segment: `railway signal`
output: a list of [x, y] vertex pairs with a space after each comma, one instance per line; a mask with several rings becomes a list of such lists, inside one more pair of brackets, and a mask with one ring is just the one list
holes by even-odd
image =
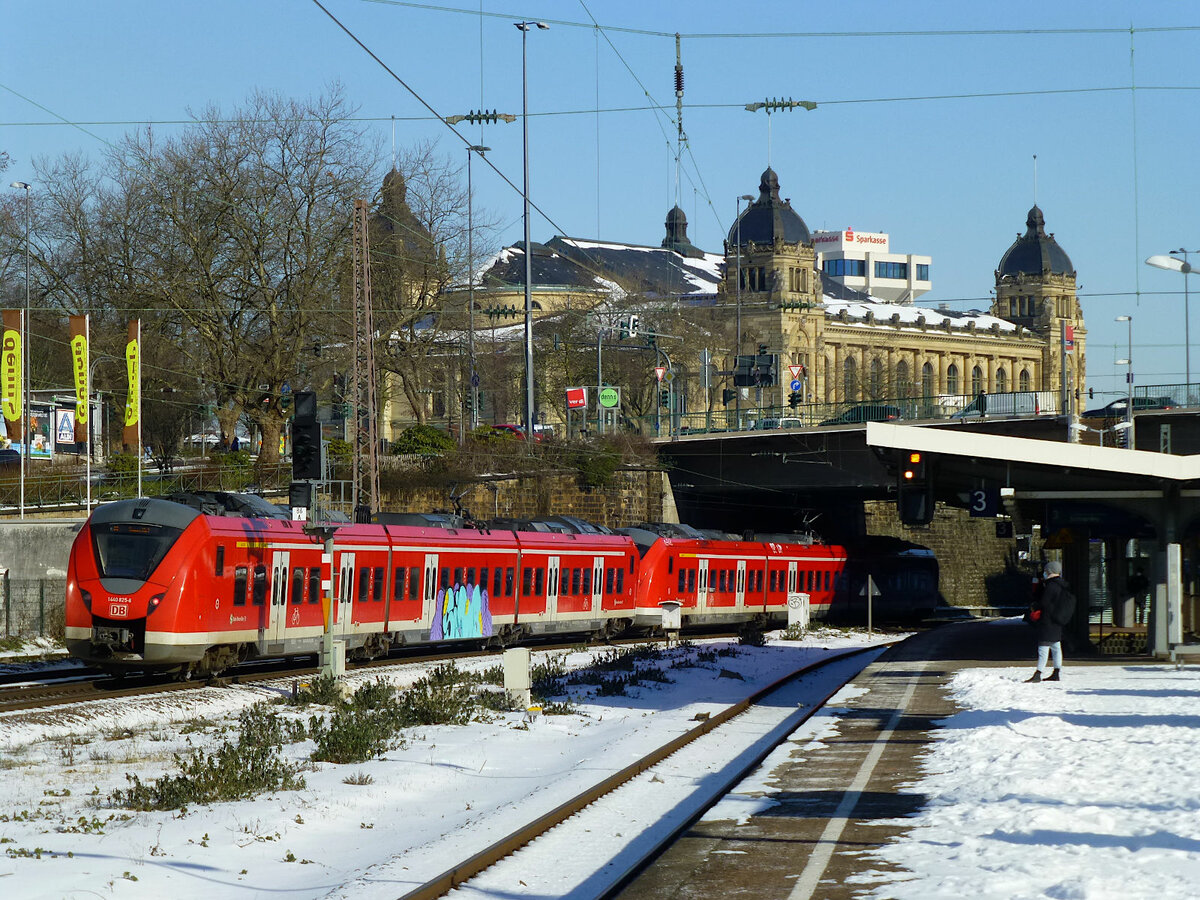
[[927, 525], [932, 521], [935, 510], [935, 502], [933, 494], [933, 483], [930, 473], [931, 462], [926, 453], [919, 451], [901, 451], [897, 468], [897, 510], [902, 523], [908, 525]]

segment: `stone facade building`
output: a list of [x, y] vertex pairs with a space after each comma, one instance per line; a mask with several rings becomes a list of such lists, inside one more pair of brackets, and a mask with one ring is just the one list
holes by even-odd
[[[1004, 254], [995, 273], [996, 298], [988, 313], [928, 309], [915, 306], [883, 303], [842, 289], [834, 296], [822, 281], [810, 230], [788, 201], [780, 198], [778, 177], [769, 167], [762, 175], [759, 198], [748, 206], [729, 232], [725, 248], [726, 271], [721, 288], [724, 302], [739, 307], [742, 354], [753, 353], [758, 344], [779, 355], [783, 364], [803, 365], [803, 400], [837, 404], [889, 399], [912, 399], [1024, 391], [1073, 392], [1085, 389], [1084, 352], [1086, 334], [1071, 261], [1052, 235], [1045, 232], [1043, 214], [1036, 205], [1029, 213], [1026, 230]], [[1063, 336], [1073, 339], [1073, 351], [1066, 354], [1064, 379]]]

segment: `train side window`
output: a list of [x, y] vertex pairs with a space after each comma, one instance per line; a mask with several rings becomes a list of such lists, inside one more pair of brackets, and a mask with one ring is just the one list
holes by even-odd
[[635, 557], [631, 555], [629, 558], [629, 573], [632, 575], [635, 571]]
[[420, 595], [420, 568], [415, 566], [410, 568], [409, 581], [409, 599], [414, 600], [418, 599]]
[[309, 601], [310, 604], [316, 604], [320, 603], [321, 597], [321, 575], [319, 567], [313, 567], [309, 569], [308, 577], [309, 587], [308, 585]]
[[613, 567], [606, 567], [605, 572], [605, 594], [612, 594], [614, 589], [614, 583], [615, 579]]
[[775, 593], [778, 589], [778, 570], [771, 570], [769, 577], [769, 590]]
[[489, 580], [489, 569], [485, 567], [480, 569], [478, 585], [482, 591], [487, 591]]
[[681, 568], [678, 573], [678, 586], [677, 590], [681, 593], [685, 591], [686, 587], [687, 574], [687, 570]]
[[583, 578], [583, 583], [582, 587], [583, 591], [583, 595], [588, 596], [592, 594], [592, 583], [593, 571], [590, 567], [584, 569], [582, 574]]
[[246, 605], [248, 572], [247, 567], [243, 566], [236, 566], [234, 573], [234, 579], [233, 602], [235, 606], [242, 606]]
[[571, 571], [571, 593], [577, 596], [581, 594], [581, 587], [582, 569], [576, 568]]
[[303, 567], [295, 567], [292, 573], [291, 602], [294, 605], [303, 604], [305, 583], [305, 573]]
[[384, 570], [381, 566], [374, 569], [373, 586], [373, 599], [378, 602], [384, 600]]
[[447, 589], [451, 586], [450, 577], [450, 570], [447, 566], [440, 569], [440, 586], [443, 591]]
[[522, 573], [522, 596], [530, 596], [533, 589], [533, 569], [530, 567], [524, 567]]
[[404, 598], [405, 587], [406, 569], [402, 567], [398, 567], [394, 571], [393, 595], [398, 602]]
[[454, 585], [464, 585], [465, 583], [463, 578], [464, 574], [464, 569], [461, 567], [455, 567], [454, 571], [453, 582]]
[[814, 570], [808, 570], [806, 578], [807, 578], [807, 590], [811, 592], [814, 588]]
[[667, 573], [672, 574], [674, 570], [674, 557], [668, 557], [668, 566]]
[[830, 588], [830, 573], [827, 569], [824, 574], [824, 590], [829, 592]]
[[515, 597], [515, 567], [507, 567], [505, 570], [504, 595], [508, 597]]
[[718, 573], [718, 590], [723, 592], [727, 590], [727, 571], [724, 569], [720, 569]]
[[503, 571], [501, 567], [495, 567], [493, 574], [493, 583], [492, 596], [497, 597], [503, 596], [502, 592], [503, 582]]
[[358, 602], [366, 602], [369, 598], [369, 588], [370, 568], [364, 567], [359, 570], [358, 589], [357, 596]]
[[693, 593], [696, 589], [696, 569], [693, 568], [688, 570], [687, 591], [689, 593]]
[[541, 596], [544, 592], [545, 568], [537, 568], [535, 576], [535, 595]]
[[267, 591], [267, 572], [265, 564], [261, 563], [255, 566], [253, 579], [252, 598], [253, 605], [264, 605]]
[[617, 568], [616, 577], [616, 591], [619, 595], [624, 593], [624, 568]]
[[466, 579], [465, 584], [473, 586], [477, 584], [476, 579], [476, 571], [475, 567], [468, 567], [466, 570]]
[[216, 550], [215, 571], [215, 576], [220, 577], [224, 575], [225, 545], [218, 545]]

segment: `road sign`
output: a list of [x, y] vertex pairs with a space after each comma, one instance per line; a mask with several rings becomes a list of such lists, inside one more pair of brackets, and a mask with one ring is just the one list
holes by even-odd
[[667, 371], [662, 377], [661, 375], [660, 381], [669, 384], [673, 383], [676, 374], [672, 371]]
[[617, 407], [620, 403], [621, 396], [619, 388], [611, 387], [603, 387], [599, 393], [599, 402], [601, 407], [608, 409]]
[[[804, 370], [804, 365], [789, 365], [788, 368], [790, 374], [793, 380], [799, 379]], [[792, 389], [798, 389], [795, 385]]]
[[663, 366], [656, 366], [654, 370], [656, 375], [656, 379], [661, 383], [667, 371], [667, 368]]
[[790, 383], [790, 390], [794, 391], [798, 391], [801, 389], [802, 385], [799, 380], [792, 380]]
[[566, 405], [567, 409], [586, 409], [587, 405], [587, 391], [586, 387], [568, 387], [566, 390]]

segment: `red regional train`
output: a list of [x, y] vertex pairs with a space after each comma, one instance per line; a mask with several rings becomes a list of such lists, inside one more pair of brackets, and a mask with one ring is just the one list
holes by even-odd
[[[527, 522], [462, 525], [449, 517], [381, 517], [382, 523], [338, 525], [329, 559], [321, 539], [296, 521], [266, 516], [269, 504], [233, 502], [238, 495], [221, 495], [223, 505], [197, 501], [194, 495], [181, 501], [143, 498], [98, 506], [74, 541], [68, 565], [66, 596], [66, 642], [71, 655], [112, 670], [176, 670], [184, 677], [212, 675], [248, 658], [318, 654], [324, 633], [323, 597], [330, 597], [332, 630], [352, 658], [375, 658], [398, 644], [482, 640], [503, 644], [530, 634], [612, 634], [661, 624], [663, 601], [679, 602], [684, 626], [731, 623], [759, 617], [785, 619], [789, 594], [809, 593], [811, 614], [820, 619], [856, 589], [853, 572], [873, 570], [873, 565], [849, 559], [843, 548], [804, 540], [727, 540], [681, 526], [640, 526], [620, 534], [566, 517]], [[917, 615], [937, 602], [936, 563], [928, 552], [905, 596]], [[901, 567], [910, 582], [916, 570], [911, 563]]]

